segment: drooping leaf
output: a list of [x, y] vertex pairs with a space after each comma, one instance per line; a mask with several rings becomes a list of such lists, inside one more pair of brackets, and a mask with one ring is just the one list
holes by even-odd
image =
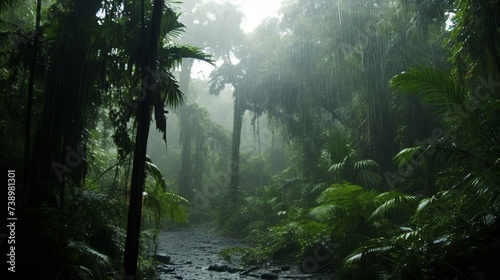
[[152, 163], [150, 159], [145, 161], [147, 162], [146, 163], [145, 168], [148, 173], [155, 179], [156, 183], [160, 185], [164, 191], [165, 189], [166, 191], [166, 184], [163, 175], [157, 166]]
[[376, 257], [385, 254], [395, 247], [394, 243], [389, 239], [382, 237], [379, 238], [371, 239], [361, 246], [355, 250], [345, 258], [342, 265], [347, 268], [357, 268], [361, 260], [367, 257]]
[[467, 96], [467, 90], [456, 81], [450, 74], [432, 68], [414, 67], [406, 71], [393, 77], [390, 81], [390, 85], [393, 89], [406, 94], [414, 94], [420, 96], [423, 102], [435, 108], [437, 113], [442, 114], [450, 107], [456, 105], [462, 105]]
[[384, 202], [370, 215], [369, 220], [377, 219], [386, 215], [391, 211], [395, 211], [402, 208], [413, 208], [415, 203], [418, 202], [418, 197], [411, 195], [406, 195], [401, 193], [395, 192], [391, 192], [387, 193], [383, 193], [376, 198], [381, 199], [384, 195], [386, 200], [389, 197], [394, 196]]
[[402, 165], [405, 164], [410, 161], [410, 160], [416, 152], [417, 152], [422, 148], [420, 147], [409, 147], [411, 148], [406, 148], [401, 150], [398, 154], [393, 157], [393, 159], [398, 165]]

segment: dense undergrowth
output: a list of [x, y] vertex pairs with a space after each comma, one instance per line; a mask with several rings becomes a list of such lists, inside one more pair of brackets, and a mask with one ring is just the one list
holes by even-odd
[[[495, 262], [500, 251], [500, 200], [498, 187], [500, 180], [499, 166], [498, 117], [492, 117], [500, 111], [498, 88], [476, 88], [475, 93], [444, 73], [430, 69], [414, 68], [393, 78], [391, 84], [395, 90], [408, 94], [421, 94], [425, 102], [435, 109], [436, 116], [441, 119], [443, 128], [436, 127], [431, 138], [424, 144], [402, 150], [393, 158], [399, 168], [397, 173], [385, 172], [385, 184], [392, 184], [395, 190], [382, 192], [372, 187], [364, 187], [347, 182], [308, 184], [306, 179], [294, 179], [280, 185], [289, 170], [269, 181], [267, 186], [258, 188], [255, 195], [243, 198], [233, 218], [224, 225], [229, 232], [245, 235], [248, 241], [256, 246], [249, 248], [230, 248], [220, 253], [227, 257], [234, 253], [243, 254], [243, 262], [258, 264], [274, 261], [288, 261], [300, 265], [305, 272], [329, 271], [341, 279], [494, 279], [499, 272]], [[338, 168], [357, 170], [360, 175], [374, 164], [363, 165], [361, 161], [348, 161], [345, 155], [343, 165], [331, 160], [327, 172], [338, 173]], [[435, 191], [413, 190], [407, 187], [421, 182], [421, 175], [432, 176]], [[464, 103], [475, 104], [466, 117], [458, 115], [455, 108], [464, 108]], [[477, 90], [489, 90], [492, 98], [477, 99]], [[318, 164], [324, 162], [328, 147], [327, 141]], [[314, 205], [308, 205], [310, 197], [316, 197]], [[345, 175], [331, 178], [341, 180]], [[429, 166], [434, 166], [435, 170], [429, 170]], [[371, 183], [378, 184], [376, 178]]]

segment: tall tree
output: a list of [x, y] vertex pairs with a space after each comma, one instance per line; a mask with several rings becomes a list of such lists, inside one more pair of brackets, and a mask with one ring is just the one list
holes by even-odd
[[[88, 95], [89, 88], [93, 79], [93, 73], [85, 70], [92, 63], [86, 60], [88, 47], [90, 42], [91, 30], [95, 30], [95, 24], [92, 20], [100, 7], [101, 1], [80, 1], [76, 0], [70, 14], [60, 18], [61, 33], [61, 44], [52, 50], [59, 52], [59, 56], [55, 57], [48, 74], [46, 86], [46, 98], [42, 118], [34, 138], [34, 144], [28, 182], [31, 206], [37, 206], [51, 195], [52, 190], [58, 190], [62, 192], [64, 188], [62, 175], [69, 173], [71, 180], [75, 185], [79, 185], [83, 175], [83, 158], [82, 133], [84, 124], [83, 113]], [[80, 154], [68, 155], [69, 149]]]
[[137, 126], [130, 194], [126, 241], [125, 246], [123, 279], [137, 279], [137, 264], [139, 248], [139, 239], [141, 224], [142, 203], [145, 180], [145, 169], [147, 142], [151, 118], [151, 111], [154, 110], [156, 127], [162, 133], [165, 141], [166, 127], [165, 104], [175, 107], [181, 103], [183, 94], [180, 90], [177, 82], [171, 72], [171, 68], [179, 64], [182, 58], [187, 57], [211, 61], [209, 57], [196, 48], [185, 46], [174, 46], [171, 38], [181, 31], [184, 26], [178, 21], [179, 15], [169, 6], [164, 6], [163, 0], [154, 0], [147, 40], [144, 43], [141, 65], [141, 96], [137, 99], [138, 103], [136, 114]]
[[[144, 50], [144, 56], [141, 67], [142, 79], [141, 92], [143, 99], [138, 103], [137, 114], [137, 129], [135, 143], [133, 166], [130, 193], [130, 197], [128, 215], [127, 232], [125, 244], [123, 280], [133, 280], [137, 279], [137, 265], [139, 249], [139, 239], [141, 223], [142, 202], [145, 182], [145, 173], [146, 153], [150, 122], [151, 107], [155, 92], [156, 66], [158, 43], [161, 37], [160, 27], [163, 11], [163, 1], [156, 0], [153, 5], [153, 9], [149, 27], [149, 40], [143, 40]], [[148, 69], [152, 70], [148, 74]], [[144, 5], [144, 0], [141, 4]]]
[[[184, 18], [188, 29], [193, 31], [188, 33], [181, 39], [186, 43], [201, 46], [208, 52], [212, 53], [215, 60], [225, 63], [229, 60], [231, 56], [237, 56], [237, 51], [241, 46], [243, 35], [242, 31], [239, 27], [242, 19], [242, 13], [236, 9], [235, 5], [228, 3], [221, 4], [214, 2], [201, 3], [194, 1], [186, 1]], [[193, 168], [197, 161], [193, 161], [196, 156], [191, 154], [193, 150], [191, 146], [200, 141], [199, 137], [195, 139], [193, 132], [196, 125], [192, 120], [196, 118], [197, 113], [193, 111], [196, 107], [187, 106], [178, 109], [178, 113], [181, 124], [180, 142], [182, 146], [182, 161], [180, 175], [180, 193], [188, 197], [192, 195], [194, 188], [201, 187], [191, 180], [202, 174], [202, 171]], [[180, 76], [180, 82], [181, 88], [188, 90], [193, 61], [187, 60], [183, 62], [182, 69]], [[237, 172], [233, 172], [232, 178], [234, 179]], [[231, 162], [237, 162], [234, 157]], [[219, 93], [212, 91], [212, 95]], [[195, 169], [196, 175], [192, 173]], [[241, 131], [241, 126], [237, 131]]]

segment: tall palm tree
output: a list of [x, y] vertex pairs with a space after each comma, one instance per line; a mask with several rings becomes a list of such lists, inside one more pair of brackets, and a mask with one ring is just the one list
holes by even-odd
[[136, 114], [137, 122], [137, 128], [133, 162], [127, 230], [127, 234], [125, 243], [123, 279], [137, 279], [137, 266], [143, 194], [145, 183], [145, 170], [147, 142], [151, 118], [151, 111], [154, 110], [156, 128], [166, 137], [166, 117], [165, 104], [175, 107], [181, 103], [183, 95], [176, 80], [171, 72], [171, 68], [179, 64], [181, 59], [187, 57], [211, 61], [208, 56], [196, 48], [185, 46], [177, 46], [172, 43], [171, 39], [182, 31], [183, 26], [178, 20], [179, 15], [169, 6], [164, 7], [164, 0], [155, 0], [149, 27], [149, 37], [144, 48], [145, 57], [143, 58], [141, 67], [142, 73], [142, 89]]

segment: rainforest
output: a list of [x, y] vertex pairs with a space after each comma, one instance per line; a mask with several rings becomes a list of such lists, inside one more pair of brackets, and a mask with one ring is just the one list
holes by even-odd
[[262, 1], [226, 0], [4, 0], [0, 2], [0, 171], [2, 175], [0, 247], [3, 279], [81, 280], [244, 279], [499, 279], [500, 261], [500, 0], [276, 0]]

